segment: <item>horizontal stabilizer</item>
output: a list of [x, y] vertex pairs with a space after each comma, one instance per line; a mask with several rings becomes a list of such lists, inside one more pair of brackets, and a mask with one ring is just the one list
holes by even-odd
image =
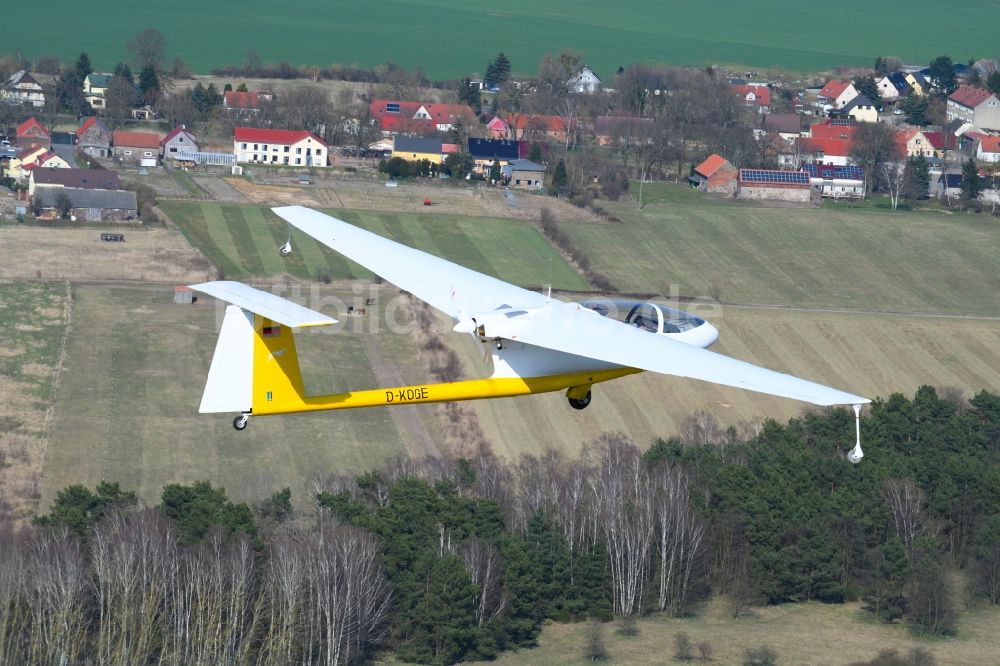
[[278, 296], [235, 281], [216, 281], [190, 285], [191, 289], [204, 293], [288, 327], [293, 328], [324, 326], [335, 324], [337, 320]]

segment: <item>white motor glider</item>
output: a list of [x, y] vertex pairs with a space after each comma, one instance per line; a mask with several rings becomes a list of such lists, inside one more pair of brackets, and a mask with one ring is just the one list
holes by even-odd
[[[214, 282], [192, 285], [193, 289], [229, 302], [200, 407], [201, 413], [238, 412], [233, 426], [242, 431], [252, 416], [350, 408], [506, 397], [565, 390], [570, 406], [583, 410], [591, 401], [591, 385], [644, 370], [696, 379], [822, 405], [853, 405], [856, 418], [857, 444], [848, 456], [853, 463], [862, 460], [858, 416], [866, 398], [711, 352], [706, 349], [718, 339], [718, 332], [709, 322], [659, 303], [595, 299], [578, 303], [561, 301], [504, 282], [377, 235], [317, 211], [298, 206], [274, 208], [274, 212], [296, 228], [455, 319], [454, 331], [471, 334], [490, 348], [494, 370], [490, 378], [436, 384], [372, 389], [322, 396], [305, 396], [292, 330], [304, 327], [332, 325], [336, 320], [279, 297], [236, 282]], [[279, 251], [283, 257], [291, 253], [290, 239]]]

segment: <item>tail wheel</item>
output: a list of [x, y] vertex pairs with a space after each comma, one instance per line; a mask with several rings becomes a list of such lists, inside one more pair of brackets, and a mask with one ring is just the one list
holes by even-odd
[[234, 418], [233, 423], [234, 430], [241, 431], [245, 430], [248, 425], [249, 419], [249, 414], [243, 414]]
[[570, 397], [568, 399], [570, 406], [578, 410], [582, 410], [586, 408], [591, 402], [592, 398], [592, 392], [588, 391], [585, 397], [581, 399], [577, 399]]

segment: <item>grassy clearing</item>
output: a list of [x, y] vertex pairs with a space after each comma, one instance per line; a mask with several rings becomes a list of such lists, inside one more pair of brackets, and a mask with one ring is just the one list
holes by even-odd
[[[910, 396], [921, 384], [961, 387], [968, 396], [984, 388], [995, 390], [1000, 384], [1000, 321], [973, 320], [745, 309], [728, 306], [711, 319], [722, 335], [712, 350], [867, 396], [885, 396], [898, 391]], [[699, 409], [714, 415], [724, 427], [764, 416], [784, 420], [800, 413], [805, 403], [694, 381], [644, 373], [595, 386], [593, 403], [582, 412], [571, 409], [561, 393], [473, 403], [496, 453], [512, 459], [527, 451], [536, 453], [550, 446], [572, 453], [604, 431], [622, 431], [643, 447], [658, 437], [680, 433], [686, 417]], [[450, 340], [460, 351], [468, 372], [483, 369], [481, 348], [466, 336]]]
[[[995, 630], [1000, 618], [1000, 609], [987, 609], [964, 613], [960, 616], [958, 635], [950, 639], [929, 639], [915, 636], [904, 626], [872, 623], [867, 620], [859, 604], [827, 605], [816, 603], [803, 603], [755, 609], [750, 617], [730, 618], [725, 599], [716, 599], [692, 618], [673, 618], [657, 615], [637, 620], [638, 636], [627, 637], [617, 633], [618, 623], [602, 624], [602, 632], [609, 655], [607, 664], [674, 663], [706, 663], [697, 661], [682, 662], [674, 660], [674, 637], [679, 632], [687, 632], [694, 646], [704, 641], [713, 646], [713, 664], [740, 664], [745, 650], [767, 644], [778, 653], [778, 663], [802, 666], [840, 665], [873, 659], [882, 649], [896, 649], [902, 655], [918, 646], [933, 653], [937, 666], [960, 666], [995, 663], [1000, 650], [1000, 638]], [[589, 624], [550, 624], [542, 631], [537, 649], [502, 654], [493, 664], [544, 664], [552, 666], [567, 666], [594, 663], [583, 657]]]
[[849, 308], [882, 311], [1000, 314], [1000, 224], [986, 216], [908, 212], [886, 213], [875, 210], [823, 209], [722, 205], [710, 198], [688, 199], [692, 193], [666, 190], [658, 196], [666, 202], [646, 205], [640, 212], [633, 202], [608, 205], [625, 223], [573, 223], [560, 226], [590, 258], [594, 269], [608, 276], [623, 291], [670, 293], [672, 284], [681, 296], [715, 297], [725, 302]]
[[29, 515], [37, 492], [37, 485], [45, 457], [47, 437], [47, 415], [53, 396], [56, 372], [67, 320], [66, 287], [60, 283], [24, 283], [0, 282], [0, 317], [5, 322], [0, 353], [0, 392], [3, 402], [0, 412], [0, 515], [10, 511], [17, 516]]
[[[499, 278], [527, 286], [537, 286], [551, 281], [558, 288], [575, 290], [589, 287], [531, 225], [515, 220], [349, 210], [331, 211], [343, 219], [385, 236]], [[290, 258], [281, 261], [276, 250], [286, 239], [288, 225], [266, 208], [212, 203], [166, 202], [161, 206], [196, 247], [200, 248], [225, 275], [230, 278], [271, 277], [286, 273], [301, 279], [372, 279], [371, 273], [298, 232], [293, 230], [293, 245], [298, 250]]]
[[[83, 28], [52, 45], [41, 22], [23, 27], [9, 49], [32, 58], [50, 53], [70, 60], [85, 49], [98, 69], [109, 70], [115, 62], [127, 59], [125, 44], [136, 33], [153, 25], [163, 32], [170, 47], [168, 57], [180, 56], [197, 71], [238, 64], [246, 51], [245, 34], [268, 34], [254, 45], [263, 61], [301, 64], [358, 63], [367, 67], [390, 61], [422, 66], [431, 78], [454, 78], [478, 70], [503, 47], [518, 74], [533, 74], [543, 53], [568, 48], [584, 52], [587, 61], [609, 82], [618, 66], [638, 62], [658, 61], [686, 64], [748, 63], [758, 67], [780, 67], [799, 71], [828, 68], [840, 64], [870, 64], [878, 54], [895, 54], [911, 62], [926, 62], [944, 52], [959, 62], [996, 53], [993, 27], [1000, 23], [1000, 9], [991, 0], [969, 0], [962, 15], [941, 14], [933, 0], [914, 0], [905, 12], [851, 0], [842, 5], [845, 13], [864, 18], [834, 41], [827, 38], [828, 15], [823, 7], [770, 1], [755, 4], [751, 13], [740, 0], [719, 0], [708, 13], [699, 5], [676, 2], [616, 4], [612, 12], [601, 0], [556, 0], [543, 4], [512, 0], [500, 6], [443, 0], [389, 0], [379, 3], [343, 3], [333, 6], [321, 0], [304, 0], [293, 16], [271, 1], [251, 0], [238, 6], [231, 2], [203, 3], [192, 0], [178, 0], [167, 13], [155, 5], [138, 9], [123, 0], [108, 2], [99, 20], [82, 6], [67, 0], [52, 0], [49, 11]], [[467, 26], [489, 24], [494, 40], [483, 40]], [[936, 16], [934, 31], [926, 30], [925, 16]], [[880, 30], [890, 18], [896, 30]], [[795, 30], [781, 30], [792, 22]], [[185, 18], [199, 16], [194, 24]]]
[[[67, 360], [58, 397], [43, 490], [43, 506], [47, 506], [56, 491], [74, 482], [92, 486], [103, 479], [120, 481], [125, 487], [135, 488], [145, 501], [155, 502], [164, 483], [208, 479], [240, 497], [254, 498], [288, 484], [301, 501], [316, 473], [335, 473], [368, 469], [405, 450], [411, 437], [387, 410], [374, 409], [255, 419], [246, 431], [237, 434], [226, 415], [198, 415], [197, 410], [214, 346], [222, 309], [214, 303], [185, 306], [173, 305], [171, 290], [147, 287], [75, 286], [74, 326], [68, 341]], [[363, 342], [382, 318], [373, 311], [369, 322], [346, 317], [346, 328], [334, 335], [317, 332], [301, 336], [299, 343], [308, 390], [321, 392], [380, 386], [383, 378], [376, 375]], [[414, 356], [407, 337], [382, 331], [376, 337], [387, 355], [400, 359]], [[340, 300], [349, 304], [361, 296], [349, 290], [325, 290], [305, 299], [315, 307]], [[435, 421], [421, 416], [423, 427], [433, 430]]]
[[[0, 227], [0, 279], [22, 278], [37, 279], [104, 280], [141, 280], [176, 283], [205, 280], [215, 272], [206, 259], [186, 242], [181, 234], [173, 230], [146, 228], [138, 225], [108, 224], [101, 227], [62, 229], [21, 225]], [[125, 243], [108, 243], [100, 240], [100, 231], [124, 233]]]

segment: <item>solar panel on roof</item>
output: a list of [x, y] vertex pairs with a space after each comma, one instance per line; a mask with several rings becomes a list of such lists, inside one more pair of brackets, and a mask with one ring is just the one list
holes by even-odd
[[807, 164], [802, 167], [812, 178], [863, 180], [864, 176], [863, 168], [855, 165], [845, 166], [823, 165]]
[[745, 169], [740, 171], [740, 180], [747, 182], [791, 184], [809, 184], [809, 174], [802, 171], [781, 171], [750, 169]]

